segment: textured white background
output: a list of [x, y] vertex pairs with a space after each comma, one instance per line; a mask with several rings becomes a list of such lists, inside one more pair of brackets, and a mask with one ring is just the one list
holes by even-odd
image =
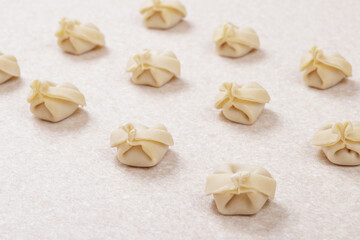
[[[312, 134], [324, 123], [335, 120], [359, 120], [360, 77], [360, 0], [256, 1], [252, 0], [200, 1], [182, 0], [188, 11], [186, 20], [168, 31], [148, 30], [142, 25], [139, 10], [140, 1], [110, 0], [94, 1], [0, 0], [0, 51], [17, 56], [21, 69], [21, 78], [0, 85], [0, 239], [266, 239], [358, 239], [360, 234], [360, 167], [341, 167], [330, 164], [318, 148], [310, 145]], [[257, 215], [250, 217], [218, 215], [211, 196], [204, 196], [205, 179], [217, 166], [228, 162], [235, 162], [261, 165], [270, 171], [278, 183], [275, 200], [266, 205]], [[146, 124], [164, 123], [173, 135], [175, 144], [158, 166], [148, 169], [138, 169], [124, 166], [116, 161], [116, 150], [109, 147], [109, 133], [120, 124], [128, 121]], [[35, 79], [72, 82], [85, 94], [88, 106], [62, 122], [54, 124], [41, 121], [33, 117], [26, 101], [30, 82]], [[272, 99], [257, 122], [250, 127], [228, 122], [212, 105], [219, 86], [224, 81], [257, 81], [267, 89]], [[159, 89], [133, 85], [124, 69], [128, 58], [142, 48], [165, 49], [174, 50], [182, 64], [182, 77]], [[340, 52], [353, 65], [353, 77], [326, 91], [308, 88], [302, 81], [298, 66], [300, 58], [314, 43], [325, 50]], [[95, 23], [106, 36], [106, 48], [78, 56], [64, 54], [57, 45], [54, 33], [62, 16]], [[219, 57], [211, 40], [213, 29], [223, 21], [230, 21], [240, 26], [251, 26], [258, 32], [261, 43], [260, 50], [236, 60]]]

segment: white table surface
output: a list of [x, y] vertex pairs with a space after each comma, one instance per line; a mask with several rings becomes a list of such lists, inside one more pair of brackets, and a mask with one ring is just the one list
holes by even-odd
[[[310, 140], [317, 129], [327, 121], [360, 120], [360, 104], [360, 1], [342, 0], [264, 1], [256, 0], [182, 0], [188, 11], [188, 17], [177, 26], [167, 31], [149, 30], [142, 25], [139, 9], [140, 1], [110, 0], [94, 1], [0, 0], [0, 51], [17, 56], [22, 77], [0, 85], [0, 239], [259, 239], [358, 239], [360, 235], [360, 167], [341, 167], [330, 164], [318, 148], [310, 145]], [[206, 176], [218, 166], [229, 161], [259, 165], [269, 170], [278, 184], [275, 200], [268, 203], [256, 216], [223, 216], [217, 213], [212, 197], [204, 194]], [[136, 122], [148, 125], [164, 123], [174, 137], [175, 144], [158, 166], [148, 169], [126, 167], [116, 160], [116, 150], [109, 147], [109, 132], [125, 122]], [[33, 118], [26, 100], [30, 82], [35, 79], [63, 82], [68, 81], [76, 85], [86, 96], [87, 106], [66, 120], [55, 124]], [[267, 89], [272, 99], [257, 122], [251, 126], [244, 126], [227, 121], [213, 105], [218, 88], [223, 81], [256, 81]], [[128, 58], [142, 48], [174, 50], [182, 64], [182, 76], [159, 89], [134, 85], [125, 69]], [[328, 90], [323, 91], [309, 88], [303, 83], [299, 69], [299, 58], [315, 44], [327, 52], [338, 51], [353, 65], [353, 77]], [[58, 27], [58, 21], [64, 16], [94, 23], [104, 33], [107, 47], [77, 57], [63, 53], [57, 45], [54, 34]], [[219, 57], [211, 40], [213, 29], [224, 21], [230, 21], [237, 25], [253, 27], [260, 36], [261, 49], [237, 60]]]

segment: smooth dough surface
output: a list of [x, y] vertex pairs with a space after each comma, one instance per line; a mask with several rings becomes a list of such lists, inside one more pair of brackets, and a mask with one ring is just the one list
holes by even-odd
[[20, 75], [20, 69], [18, 65], [17, 61], [15, 57], [11, 55], [6, 55], [0, 52], [0, 84], [5, 82], [7, 81], [13, 77], [19, 77]]
[[272, 177], [268, 171], [261, 167], [248, 165], [236, 164], [233, 163], [229, 164], [225, 164], [217, 168], [215, 172], [207, 177], [206, 185], [206, 189], [205, 191], [207, 195], [213, 194], [218, 211], [222, 214], [227, 215], [251, 215], [257, 213], [264, 205], [269, 198], [273, 199], [275, 194], [276, 186], [276, 182]]
[[142, 5], [139, 13], [143, 14], [143, 22], [145, 26], [149, 28], [162, 29], [166, 29], [170, 28], [174, 26], [182, 20], [186, 15], [186, 10], [183, 4], [178, 1], [174, 0], [146, 0]]
[[147, 85], [155, 87], [160, 87], [168, 82], [175, 76], [180, 76], [180, 72], [181, 68], [180, 63], [176, 56], [173, 52], [169, 51], [160, 51], [150, 50], [144, 49], [134, 56], [129, 59], [126, 69], [128, 72], [132, 72], [132, 76], [131, 78], [133, 83], [141, 85]]
[[243, 124], [249, 125], [255, 122], [263, 110], [265, 103], [268, 103], [270, 101], [270, 97], [265, 89], [261, 87], [258, 83], [254, 82], [250, 82], [242, 85], [234, 82], [229, 83], [225, 82], [220, 86], [220, 91], [215, 100], [215, 106], [217, 109], [221, 109], [225, 117], [232, 121]]
[[104, 36], [99, 30], [96, 26], [90, 23], [81, 23], [76, 20], [71, 20], [64, 18], [59, 22], [60, 26], [59, 30], [55, 34], [58, 38], [58, 44], [64, 51], [72, 54], [79, 55], [89, 51], [93, 49], [98, 46], [102, 47], [105, 45], [105, 41]]
[[360, 122], [336, 122], [338, 123], [328, 124], [321, 128], [314, 136], [312, 142], [314, 145], [322, 147], [322, 149], [328, 159], [333, 163], [339, 165], [350, 165], [348, 166], [360, 165]]
[[38, 118], [48, 121], [53, 122], [58, 122], [68, 117], [74, 113], [77, 109], [79, 105], [84, 106], [86, 105], [85, 98], [84, 96], [73, 84], [69, 83], [56, 84], [49, 81], [43, 81], [35, 80], [30, 84], [31, 90], [27, 100], [30, 104], [30, 109], [33, 114]]
[[314, 46], [301, 58], [300, 67], [300, 71], [303, 71], [303, 79], [308, 86], [321, 89], [326, 89], [331, 87], [339, 83], [343, 79], [352, 75], [352, 67], [350, 63], [345, 60], [342, 56], [336, 53], [325, 55], [322, 50]]
[[213, 34], [213, 40], [216, 44], [216, 49], [219, 55], [226, 57], [230, 57], [235, 58], [240, 57], [245, 55], [251, 51], [260, 47], [259, 39], [257, 33], [251, 28], [240, 28], [231, 23], [226, 23], [216, 28]]
[[117, 147], [118, 154], [117, 155], [119, 161], [124, 164], [137, 167], [151, 167], [157, 165], [162, 159], [170, 146], [174, 144], [171, 134], [167, 130], [165, 126], [161, 124], [156, 125], [152, 127], [147, 127], [140, 124], [134, 124], [128, 123], [113, 131], [110, 138], [111, 147]]

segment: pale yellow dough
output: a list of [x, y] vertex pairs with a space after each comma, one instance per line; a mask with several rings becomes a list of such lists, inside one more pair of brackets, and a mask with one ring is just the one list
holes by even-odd
[[68, 117], [74, 113], [77, 109], [79, 105], [85, 106], [86, 104], [84, 96], [75, 86], [70, 83], [63, 83], [58, 85], [49, 81], [42, 81], [36, 80], [32, 82], [30, 86], [32, 90], [29, 95], [27, 100], [30, 104], [30, 109], [33, 114], [38, 118], [48, 121], [53, 122], [57, 122], [62, 120]]
[[0, 84], [5, 82], [9, 80], [14, 77], [19, 77], [20, 75], [20, 69], [18, 65], [17, 61], [15, 57], [11, 55], [6, 55], [0, 52]]
[[301, 58], [300, 71], [303, 71], [303, 79], [308, 86], [321, 89], [326, 89], [331, 87], [339, 83], [343, 79], [352, 75], [352, 67], [350, 63], [345, 60], [342, 56], [336, 53], [325, 55], [322, 50], [321, 50], [315, 46]]
[[167, 29], [172, 27], [178, 23], [182, 20], [182, 18], [186, 17], [186, 10], [183, 4], [178, 1], [174, 0], [147, 0], [141, 5], [140, 13], [143, 14], [143, 22], [146, 27], [150, 28], [163, 29]]
[[360, 122], [345, 122], [343, 123], [339, 122], [337, 123], [329, 124], [321, 128], [314, 136], [312, 141], [313, 145], [320, 146], [328, 159], [333, 163], [339, 165], [348, 165], [352, 166], [356, 165], [360, 165]]
[[128, 123], [113, 131], [110, 138], [111, 147], [117, 147], [117, 156], [119, 161], [124, 164], [137, 167], [151, 167], [157, 165], [163, 158], [169, 147], [173, 145], [173, 138], [164, 125], [160, 124], [151, 127], [147, 127], [140, 124], [134, 124]]
[[230, 23], [226, 23], [216, 28], [213, 34], [213, 40], [216, 44], [216, 49], [219, 55], [226, 57], [230, 57], [235, 58], [240, 57], [245, 55], [251, 51], [260, 47], [259, 39], [257, 33], [253, 29], [249, 28], [240, 28]]
[[265, 89], [261, 87], [257, 82], [251, 82], [243, 85], [233, 82], [230, 83], [226, 82], [220, 86], [220, 92], [217, 96], [215, 102], [215, 106], [217, 109], [221, 109], [225, 117], [232, 121], [243, 124], [249, 125], [255, 122], [263, 110], [265, 103], [268, 103], [270, 101], [270, 97]]
[[207, 195], [213, 194], [218, 211], [222, 214], [227, 215], [251, 215], [257, 213], [264, 205], [269, 198], [273, 199], [275, 194], [276, 186], [276, 182], [272, 177], [268, 171], [261, 167], [246, 165], [231, 163], [233, 164], [225, 164], [217, 168], [215, 172], [207, 177], [206, 185], [206, 189], [205, 191]]
[[154, 87], [161, 87], [169, 81], [175, 76], [180, 76], [180, 71], [181, 67], [179, 61], [174, 53], [170, 51], [160, 51], [150, 50], [144, 49], [134, 56], [130, 58], [127, 64], [126, 71], [132, 72], [132, 81], [136, 84], [153, 86]]
[[64, 17], [59, 23], [61, 28], [55, 33], [58, 38], [58, 45], [66, 52], [71, 53], [77, 55], [87, 52], [93, 49], [98, 46], [103, 47], [105, 44], [104, 36], [99, 30], [96, 26], [90, 23], [81, 23], [75, 20], [70, 20]]

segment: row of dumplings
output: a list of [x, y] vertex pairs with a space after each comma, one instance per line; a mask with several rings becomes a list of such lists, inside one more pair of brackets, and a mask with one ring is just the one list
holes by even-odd
[[[350, 63], [338, 53], [328, 54], [324, 54], [322, 50], [314, 46], [301, 58], [300, 65], [300, 69], [303, 73], [303, 79], [307, 85], [321, 89], [327, 89], [337, 84], [342, 80], [352, 75], [352, 68]], [[133, 73], [131, 80], [135, 83], [157, 87], [161, 87], [175, 76], [180, 76], [180, 63], [175, 54], [171, 51], [157, 51], [144, 49], [130, 59], [127, 65], [126, 70]], [[103, 34], [99, 32], [95, 26], [89, 23], [83, 24], [75, 20], [73, 21], [65, 18], [60, 21], [60, 28], [56, 34], [59, 46], [66, 52], [74, 54], [81, 54], [91, 50], [98, 46], [104, 46], [105, 42]], [[251, 28], [239, 28], [230, 23], [226, 23], [217, 28], [214, 33], [213, 39], [216, 44], [216, 48], [219, 55], [229, 57], [240, 57], [259, 47], [260, 43], [257, 34]], [[16, 58], [11, 55], [5, 55], [0, 52], [0, 84], [14, 77], [20, 77], [20, 70]]]
[[[274, 198], [276, 187], [276, 182], [268, 171], [261, 167], [237, 164], [226, 164], [221, 166], [206, 179], [206, 194], [213, 194], [216, 205], [220, 213], [227, 215], [239, 214], [246, 215], [254, 214], [260, 210], [269, 198]], [[156, 165], [161, 161], [168, 150], [174, 143], [173, 138], [164, 125], [160, 124], [150, 127], [139, 124], [128, 123], [119, 127], [112, 132], [110, 138], [111, 147], [116, 147], [119, 161], [127, 165], [137, 167], [151, 167]], [[52, 122], [58, 122], [72, 115], [77, 109], [79, 105], [85, 106], [86, 102], [83, 94], [71, 83], [56, 84], [48, 81], [35, 80], [31, 84], [31, 92], [28, 98], [31, 112], [40, 119]], [[215, 107], [222, 110], [223, 115], [231, 121], [243, 124], [253, 124], [261, 113], [266, 103], [270, 102], [270, 97], [266, 90], [255, 82], [240, 84], [233, 82], [225, 82], [221, 86], [215, 100]], [[328, 159], [335, 164], [344, 165], [360, 165], [360, 123], [345, 122], [327, 125], [318, 131], [313, 138], [313, 144], [321, 147]], [[158, 51], [145, 49], [129, 59], [126, 70], [132, 73], [131, 80], [136, 84], [147, 85], [155, 87], [161, 87], [176, 76], [180, 76], [180, 62], [172, 51]], [[320, 49], [313, 47], [301, 60], [301, 68], [304, 80], [309, 86], [324, 89], [335, 85], [346, 77], [351, 76], [351, 66], [340, 54], [333, 54], [325, 55]], [[95, 25], [88, 23], [84, 24], [64, 18], [60, 22], [60, 28], [57, 32], [58, 44], [65, 52], [78, 55], [105, 45], [105, 40], [104, 36]], [[230, 23], [226, 23], [215, 29], [213, 37], [218, 55], [234, 58], [243, 56], [259, 48], [260, 43], [258, 36], [252, 28], [240, 28]], [[142, 5], [141, 12], [144, 16], [143, 21], [147, 27], [165, 29], [175, 26], [186, 14], [185, 8], [179, 1], [149, 0]], [[20, 69], [14, 56], [0, 54], [0, 83], [4, 82], [11, 78], [20, 76]]]

